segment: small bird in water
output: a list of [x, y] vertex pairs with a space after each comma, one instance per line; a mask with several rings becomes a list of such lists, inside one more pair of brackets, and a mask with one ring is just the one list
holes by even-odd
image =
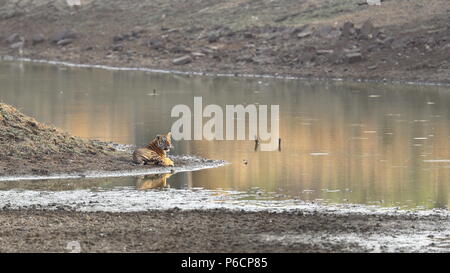
[[248, 163], [248, 161], [244, 159], [243, 161], [244, 165], [247, 165]]

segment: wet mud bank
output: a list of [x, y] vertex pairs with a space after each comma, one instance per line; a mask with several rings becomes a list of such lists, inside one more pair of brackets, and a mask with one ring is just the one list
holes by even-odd
[[195, 210], [191, 211], [175, 210], [119, 213], [101, 212], [79, 212], [62, 209], [54, 211], [42, 210], [19, 210], [1, 209], [0, 219], [2, 231], [0, 252], [67, 252], [66, 246], [69, 242], [76, 241], [80, 244], [81, 252], [448, 252], [450, 238], [448, 217], [440, 215], [420, 216], [414, 213], [394, 215], [363, 214], [355, 213], [348, 214], [288, 212], [275, 213], [271, 212], [253, 212], [218, 210]]

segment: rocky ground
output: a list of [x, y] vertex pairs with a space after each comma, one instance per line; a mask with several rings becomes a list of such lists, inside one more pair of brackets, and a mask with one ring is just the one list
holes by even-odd
[[78, 241], [82, 252], [431, 252], [449, 251], [448, 219], [442, 216], [390, 215], [344, 214], [323, 213], [305, 214], [301, 212], [281, 213], [257, 212], [237, 212], [217, 210], [203, 211], [185, 211], [175, 210], [132, 213], [79, 212], [60, 210], [54, 211], [32, 210], [4, 210], [0, 211], [0, 252], [68, 252], [68, 242]]
[[229, 1], [209, 0], [169, 1], [165, 0], [127, 1], [90, 0], [80, 7], [69, 7], [64, 0], [0, 0], [0, 54], [42, 59], [68, 61], [76, 63], [171, 69], [188, 71], [271, 74], [302, 76], [356, 78], [379, 80], [400, 80], [450, 83], [450, 2], [446, 0], [384, 0], [381, 6], [368, 6], [364, 0], [333, 1], [329, 0], [233, 0]]

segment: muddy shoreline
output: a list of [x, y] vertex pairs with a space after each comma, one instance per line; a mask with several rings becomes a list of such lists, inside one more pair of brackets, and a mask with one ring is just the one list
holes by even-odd
[[450, 223], [446, 217], [436, 215], [420, 216], [414, 214], [388, 215], [345, 214], [289, 212], [281, 213], [259, 212], [247, 212], [219, 210], [183, 211], [178, 210], [152, 211], [134, 213], [82, 212], [59, 210], [54, 211], [38, 210], [17, 210], [1, 209], [0, 216], [2, 230], [0, 252], [67, 252], [67, 242], [78, 241], [82, 252], [303, 252], [446, 252], [450, 251], [448, 232]]

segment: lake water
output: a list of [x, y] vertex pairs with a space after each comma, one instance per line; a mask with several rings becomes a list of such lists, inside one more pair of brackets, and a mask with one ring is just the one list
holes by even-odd
[[[172, 189], [210, 190], [216, 193], [239, 192], [244, 200], [298, 200], [328, 204], [350, 203], [411, 208], [448, 208], [450, 192], [450, 86], [424, 86], [327, 81], [318, 81], [192, 76], [68, 67], [33, 63], [0, 62], [0, 100], [13, 106], [43, 122], [50, 123], [80, 137], [143, 146], [156, 135], [168, 132], [176, 119], [170, 116], [172, 107], [178, 104], [193, 106], [193, 96], [203, 97], [203, 105], [216, 104], [221, 106], [241, 104], [280, 105], [280, 136], [282, 140], [282, 150], [270, 152], [254, 151], [254, 141], [177, 141], [172, 154], [191, 154], [213, 159], [222, 159], [232, 163], [220, 168], [176, 174], [166, 180]], [[138, 178], [129, 177], [90, 180], [84, 179], [53, 181], [32, 181], [0, 182], [0, 190], [67, 191], [79, 190], [96, 191], [120, 190], [139, 191]]]

